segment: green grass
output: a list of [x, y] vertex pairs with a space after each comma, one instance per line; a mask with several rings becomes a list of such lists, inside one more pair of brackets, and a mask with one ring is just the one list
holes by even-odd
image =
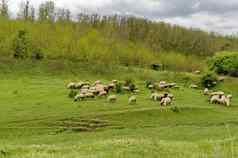
[[[185, 87], [189, 82], [198, 82], [199, 76], [181, 73], [163, 72], [157, 72], [139, 69], [126, 69], [122, 68], [105, 71], [98, 73], [97, 69], [89, 72], [87, 67], [83, 67], [82, 64], [58, 63], [45, 61], [38, 63], [23, 61], [14, 61], [6, 66], [5, 62], [1, 60], [0, 86], [0, 158], [36, 158], [56, 158], [61, 157], [74, 158], [78, 157], [93, 158], [109, 157], [124, 158], [144, 157], [155, 158], [159, 157], [164, 158], [221, 158], [234, 158], [238, 156], [238, 93], [236, 87], [238, 87], [238, 80], [230, 77], [216, 88], [232, 93], [234, 97], [231, 108], [227, 108], [222, 106], [209, 104], [207, 98], [201, 94], [201, 90], [193, 90]], [[68, 91], [65, 87], [65, 83], [71, 80], [88, 80], [93, 81], [100, 79], [106, 82], [114, 78], [118, 79], [131, 78], [135, 79], [136, 83], [142, 92], [138, 95], [138, 103], [135, 105], [128, 105], [128, 100], [129, 94], [120, 95], [117, 102], [113, 104], [107, 103], [105, 99], [90, 100], [76, 103], [67, 97]], [[169, 108], [161, 108], [158, 103], [154, 103], [148, 99], [150, 92], [144, 88], [144, 79], [151, 79], [158, 80], [166, 78], [177, 81], [182, 88], [179, 90], [172, 91], [176, 98], [173, 105], [178, 107], [181, 112], [175, 113]]]

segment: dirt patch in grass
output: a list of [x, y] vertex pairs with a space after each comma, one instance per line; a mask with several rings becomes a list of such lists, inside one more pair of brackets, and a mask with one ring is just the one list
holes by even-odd
[[123, 128], [113, 123], [106, 120], [94, 119], [78, 119], [72, 118], [70, 119], [66, 119], [57, 121], [52, 125], [55, 126], [60, 130], [57, 130], [56, 134], [69, 131], [74, 132], [90, 132], [102, 130], [110, 128]]

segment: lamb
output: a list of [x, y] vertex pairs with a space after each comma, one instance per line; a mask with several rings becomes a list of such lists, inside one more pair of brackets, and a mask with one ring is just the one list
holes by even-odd
[[136, 104], [137, 100], [136, 96], [131, 96], [129, 99], [129, 104]]
[[116, 95], [112, 95], [108, 97], [107, 100], [109, 102], [116, 102], [117, 98], [117, 96]]

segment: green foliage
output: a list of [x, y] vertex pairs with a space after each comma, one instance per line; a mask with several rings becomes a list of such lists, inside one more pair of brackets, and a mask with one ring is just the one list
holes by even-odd
[[222, 53], [217, 53], [214, 57], [209, 60], [210, 68], [212, 70], [218, 73], [219, 74], [231, 75], [237, 77], [238, 77], [238, 52], [220, 52]]
[[120, 82], [119, 81], [116, 85], [115, 90], [116, 93], [121, 94], [123, 91], [123, 84]]
[[215, 87], [217, 84], [218, 78], [216, 74], [214, 72], [210, 71], [205, 73], [204, 73], [201, 78], [201, 83], [204, 87], [209, 88]]
[[22, 30], [18, 31], [18, 33], [15, 39], [14, 40], [13, 48], [14, 52], [14, 58], [27, 58], [29, 55], [29, 48], [30, 50], [29, 42], [27, 38], [27, 32], [25, 30]]
[[78, 91], [76, 90], [70, 90], [69, 94], [68, 95], [69, 98], [74, 98], [78, 93]]

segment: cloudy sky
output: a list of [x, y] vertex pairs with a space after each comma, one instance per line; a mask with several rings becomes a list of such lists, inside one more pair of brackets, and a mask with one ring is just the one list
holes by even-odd
[[[142, 17], [145, 17], [154, 20], [163, 21], [188, 27], [193, 27], [198, 28], [209, 31], [214, 31], [226, 34], [238, 33], [238, 0], [53, 0], [56, 4], [57, 7], [62, 7], [70, 9], [74, 14], [78, 13], [82, 11], [87, 12], [94, 12], [102, 14], [130, 14]], [[10, 0], [10, 6], [12, 14], [17, 11], [17, 7], [22, 0]], [[30, 0], [32, 4], [36, 7], [46, 0]]]

